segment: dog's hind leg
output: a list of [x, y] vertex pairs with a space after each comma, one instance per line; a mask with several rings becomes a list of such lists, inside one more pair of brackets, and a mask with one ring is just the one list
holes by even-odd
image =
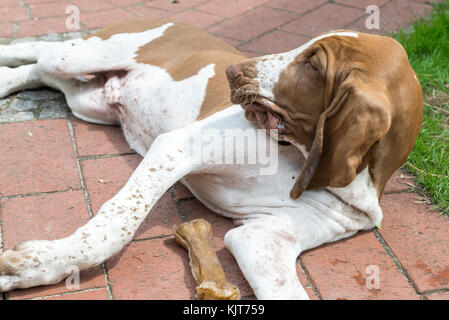
[[85, 82], [73, 79], [61, 79], [51, 74], [49, 74], [41, 70], [40, 65], [35, 63], [14, 68], [6, 67], [0, 67], [0, 99], [10, 94], [21, 90], [47, 86], [62, 91], [65, 95], [68, 105], [75, 116], [85, 121], [103, 124], [117, 124], [119, 121], [115, 113], [108, 105], [104, 95], [104, 75], [99, 75], [89, 81]]

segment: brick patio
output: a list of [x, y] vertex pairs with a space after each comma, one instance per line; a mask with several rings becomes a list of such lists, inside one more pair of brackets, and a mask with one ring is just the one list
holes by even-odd
[[[192, 23], [225, 40], [251, 57], [263, 54], [288, 50], [299, 46], [318, 33], [338, 28], [381, 33], [406, 25], [416, 16], [424, 16], [432, 10], [429, 1], [395, 0], [181, 0], [177, 4], [167, 0], [87, 0], [67, 1], [45, 0], [0, 0], [0, 44], [24, 37], [55, 39], [78, 36], [127, 17], [162, 17]], [[102, 204], [120, 189], [141, 160], [126, 144], [119, 128], [84, 123], [62, 111], [48, 116], [30, 112], [31, 118], [17, 118], [0, 124], [0, 249], [11, 249], [17, 241], [36, 239], [54, 239], [67, 236], [94, 215]], [[415, 191], [413, 178], [398, 170], [389, 183], [381, 203], [385, 216], [381, 229], [360, 233], [353, 237], [303, 253], [297, 263], [297, 272], [311, 299], [449, 299], [449, 220], [432, 209]], [[81, 273], [80, 289], [68, 289], [64, 284], [13, 291], [0, 297], [4, 299], [194, 299], [195, 287], [186, 251], [175, 243], [171, 235], [172, 225], [202, 216], [213, 224], [214, 235], [212, 242], [224, 267], [228, 279], [238, 285], [244, 299], [254, 299], [254, 294], [239, 270], [234, 259], [224, 246], [223, 236], [232, 226], [231, 221], [215, 214], [203, 206], [178, 182], [160, 200], [140, 227], [134, 239], [123, 251], [100, 266]], [[34, 90], [31, 96], [13, 95], [0, 101], [0, 114], [14, 103], [35, 105], [41, 108], [44, 103], [63, 104], [63, 98], [53, 91]], [[365, 7], [373, 3], [380, 7], [382, 30], [365, 30]], [[81, 13], [81, 30], [67, 30], [65, 26], [65, 8], [71, 4], [79, 6]], [[380, 277], [380, 289], [367, 289], [367, 266], [377, 266]], [[41, 93], [50, 96], [46, 100], [35, 97]]]

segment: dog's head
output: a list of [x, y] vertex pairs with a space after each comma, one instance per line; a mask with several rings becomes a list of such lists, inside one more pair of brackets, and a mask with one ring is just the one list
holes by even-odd
[[345, 31], [334, 31], [317, 37], [298, 48], [288, 52], [251, 59], [229, 67], [226, 71], [231, 90], [231, 102], [242, 105], [248, 120], [257, 122], [263, 129], [278, 129], [278, 139], [294, 144], [304, 153], [306, 159], [290, 194], [295, 200], [307, 189], [327, 187], [345, 187], [353, 181], [357, 174], [367, 167], [380, 200], [388, 179], [403, 163], [413, 147], [422, 121], [422, 90], [416, 75], [409, 64], [407, 55], [399, 43], [388, 37]]

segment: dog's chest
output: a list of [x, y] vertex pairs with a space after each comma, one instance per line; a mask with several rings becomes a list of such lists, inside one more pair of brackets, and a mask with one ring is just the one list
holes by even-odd
[[214, 65], [211, 64], [203, 68], [196, 74], [180, 81], [174, 81], [171, 75], [159, 67], [146, 64], [135, 64], [128, 73], [124, 74], [113, 73], [109, 75], [105, 87], [105, 99], [107, 103], [117, 114], [123, 129], [125, 137], [132, 148], [142, 155], [146, 153], [154, 139], [161, 134], [181, 127], [195, 121], [200, 111], [206, 92], [207, 84], [210, 78], [214, 76]]

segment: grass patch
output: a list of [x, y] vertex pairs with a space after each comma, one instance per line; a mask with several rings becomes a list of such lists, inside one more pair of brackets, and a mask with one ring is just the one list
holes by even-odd
[[431, 15], [424, 19], [417, 19], [410, 28], [401, 30], [391, 35], [403, 45], [409, 56], [410, 63], [419, 77], [424, 93], [424, 118], [421, 130], [413, 150], [403, 167], [404, 169], [417, 177], [417, 182], [436, 205], [440, 211], [449, 215], [449, 0], [434, 5], [434, 9]]

